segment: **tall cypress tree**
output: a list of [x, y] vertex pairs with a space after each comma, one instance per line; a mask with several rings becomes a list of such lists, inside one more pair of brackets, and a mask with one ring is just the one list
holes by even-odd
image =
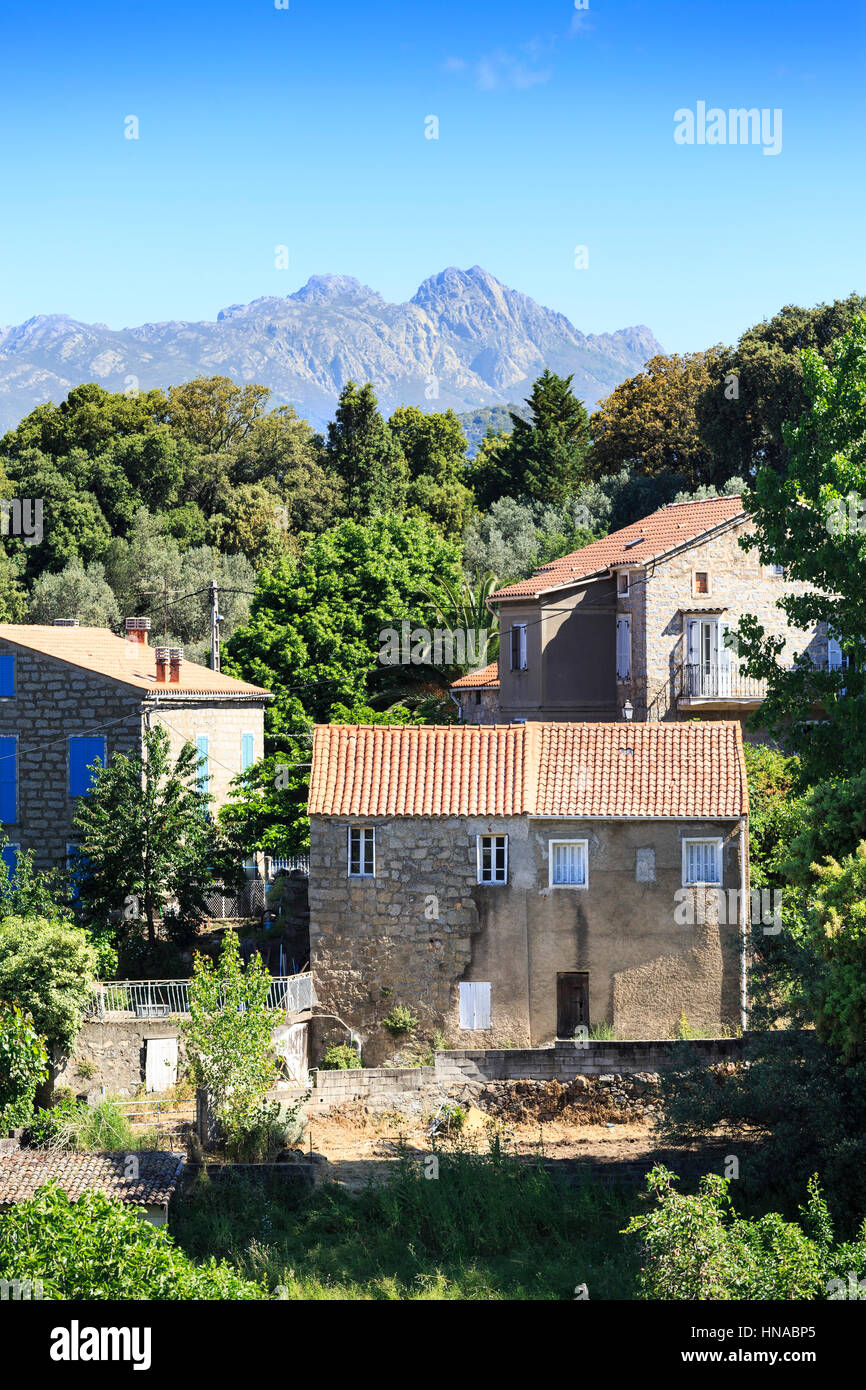
[[388, 424], [380, 413], [373, 387], [368, 383], [361, 387], [349, 380], [341, 392], [334, 420], [329, 424], [326, 449], [330, 462], [345, 484], [347, 513], [353, 520], [363, 520], [370, 516], [404, 509], [409, 476], [408, 468], [400, 448]]

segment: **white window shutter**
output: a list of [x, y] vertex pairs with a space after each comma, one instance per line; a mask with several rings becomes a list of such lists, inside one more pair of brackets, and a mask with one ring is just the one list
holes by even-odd
[[491, 1023], [491, 984], [487, 982], [460, 982], [459, 987], [459, 1025], [461, 1029], [470, 1030], [490, 1029]]
[[828, 666], [830, 670], [841, 670], [843, 663], [841, 646], [838, 639], [828, 635]]
[[628, 617], [619, 617], [617, 621], [616, 633], [617, 641], [616, 661], [617, 665], [617, 678], [621, 680], [628, 680], [630, 676], [630, 625]]
[[690, 619], [688, 622], [687, 641], [688, 647], [687, 660], [689, 665], [696, 666], [700, 663], [700, 625], [698, 620]]
[[729, 696], [731, 692], [731, 649], [725, 644], [729, 628], [728, 622], [720, 622], [718, 630], [718, 658], [719, 680], [719, 696]]

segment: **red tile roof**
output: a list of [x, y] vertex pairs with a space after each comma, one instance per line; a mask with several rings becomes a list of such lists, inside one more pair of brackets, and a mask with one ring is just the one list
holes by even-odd
[[740, 496], [734, 496], [669, 505], [636, 522], [540, 568], [529, 578], [504, 587], [491, 596], [491, 601], [517, 597], [534, 597], [607, 570], [614, 565], [642, 564], [696, 540], [707, 532], [744, 514]]
[[73, 1201], [89, 1190], [97, 1190], [129, 1204], [147, 1206], [164, 1205], [172, 1198], [185, 1162], [185, 1155], [170, 1151], [136, 1152], [138, 1177], [126, 1177], [129, 1155], [122, 1153], [80, 1153], [31, 1149], [20, 1149], [10, 1153], [0, 1154], [0, 1206], [29, 1200], [39, 1187], [51, 1181], [56, 1182]]
[[516, 816], [590, 818], [735, 819], [749, 810], [741, 731], [739, 723], [702, 721], [678, 724], [576, 723], [534, 723], [491, 726], [315, 726], [309, 806], [310, 815], [345, 816]]
[[457, 690], [475, 688], [499, 688], [498, 661], [494, 661], [483, 668], [471, 671], [466, 675], [458, 679], [452, 684], [451, 689]]
[[107, 629], [95, 627], [56, 627], [52, 625], [20, 624], [0, 624], [0, 638], [31, 650], [134, 687], [163, 696], [199, 694], [204, 695], [241, 695], [270, 697], [265, 689], [184, 659], [181, 664], [179, 682], [158, 683], [155, 656], [156, 647], [117, 636]]

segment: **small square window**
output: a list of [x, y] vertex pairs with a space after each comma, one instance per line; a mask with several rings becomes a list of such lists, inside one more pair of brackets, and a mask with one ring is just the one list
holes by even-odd
[[477, 835], [477, 877], [479, 883], [496, 883], [503, 884], [507, 882], [508, 859], [508, 835]]
[[348, 833], [348, 876], [353, 877], [375, 877], [375, 829], [371, 827], [350, 827]]
[[587, 862], [588, 841], [584, 840], [550, 840], [549, 845], [549, 883], [551, 887], [569, 887], [584, 888], [588, 886]]
[[708, 839], [684, 839], [683, 844], [683, 886], [720, 885], [722, 878], [722, 840], [716, 838]]
[[696, 595], [708, 595], [710, 591], [709, 576], [709, 572], [699, 571], [694, 572], [694, 591]]

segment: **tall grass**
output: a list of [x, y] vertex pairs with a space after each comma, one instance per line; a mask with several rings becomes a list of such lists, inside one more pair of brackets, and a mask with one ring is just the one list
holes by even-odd
[[259, 1278], [293, 1299], [571, 1299], [578, 1284], [587, 1283], [591, 1299], [631, 1298], [636, 1276], [635, 1254], [619, 1234], [631, 1214], [641, 1209], [641, 1196], [592, 1187], [568, 1188], [539, 1166], [494, 1150], [487, 1156], [457, 1148], [437, 1153], [438, 1177], [425, 1176], [432, 1166], [406, 1153], [389, 1165], [388, 1179], [354, 1194], [332, 1183], [313, 1190], [272, 1180], [266, 1184], [245, 1177], [195, 1182], [172, 1205], [171, 1226], [176, 1239], [191, 1257], [225, 1256], [244, 1276]]

